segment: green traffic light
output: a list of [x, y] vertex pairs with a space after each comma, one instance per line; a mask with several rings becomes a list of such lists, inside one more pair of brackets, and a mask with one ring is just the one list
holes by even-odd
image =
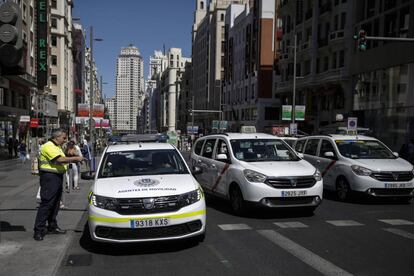
[[366, 45], [365, 44], [361, 44], [360, 46], [359, 44], [359, 50], [361, 51], [365, 51], [366, 49]]

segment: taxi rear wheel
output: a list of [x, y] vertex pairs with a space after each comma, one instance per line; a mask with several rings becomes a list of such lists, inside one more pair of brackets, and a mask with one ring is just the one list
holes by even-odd
[[349, 200], [351, 196], [352, 191], [348, 182], [345, 177], [341, 177], [337, 180], [336, 187], [336, 194], [339, 200], [344, 201]]
[[233, 212], [237, 215], [241, 215], [245, 213], [246, 209], [246, 203], [244, 199], [241, 191], [239, 187], [237, 186], [233, 186], [230, 191], [230, 199], [231, 205]]

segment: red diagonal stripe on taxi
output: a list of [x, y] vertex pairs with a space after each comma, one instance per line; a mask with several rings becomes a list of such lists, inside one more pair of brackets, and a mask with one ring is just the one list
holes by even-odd
[[332, 160], [325, 169], [322, 173], [322, 177], [327, 173], [336, 162], [336, 160]]
[[228, 168], [229, 168], [230, 164], [227, 163], [223, 168], [220, 174], [215, 182], [215, 183], [212, 188], [212, 191], [214, 191], [219, 183], [222, 177]]

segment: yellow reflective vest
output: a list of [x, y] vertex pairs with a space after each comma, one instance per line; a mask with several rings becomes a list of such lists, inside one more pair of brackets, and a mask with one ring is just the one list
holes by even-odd
[[62, 164], [57, 162], [56, 159], [61, 156], [65, 158], [65, 155], [61, 147], [57, 145], [52, 141], [48, 141], [48, 142], [43, 145], [42, 144], [40, 155], [40, 165], [39, 170], [45, 172], [49, 172], [61, 174], [65, 173], [67, 169], [67, 165]]

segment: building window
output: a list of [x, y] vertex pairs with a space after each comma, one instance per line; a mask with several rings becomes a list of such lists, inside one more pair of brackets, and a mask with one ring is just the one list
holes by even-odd
[[51, 18], [51, 27], [53, 28], [57, 28], [57, 19], [55, 18]]
[[325, 57], [324, 58], [324, 70], [322, 71], [327, 71], [329, 68], [329, 57], [327, 56]]
[[265, 120], [279, 120], [279, 108], [275, 107], [265, 107]]
[[0, 106], [5, 105], [5, 99], [4, 101], [5, 97], [5, 93], [4, 89], [5, 90], [4, 88], [0, 88]]
[[342, 31], [345, 27], [346, 21], [346, 13], [341, 13], [341, 29]]
[[344, 50], [343, 50], [339, 52], [339, 65], [340, 69], [342, 67], [344, 67], [344, 61], [345, 57], [344, 54]]
[[51, 75], [51, 83], [55, 85], [57, 84], [57, 75]]
[[57, 56], [56, 55], [52, 55], [51, 58], [51, 64], [56, 66], [57, 64]]
[[51, 2], [51, 6], [53, 9], [57, 9], [57, 1], [56, 0], [52, 0]]
[[221, 14], [220, 17], [220, 21], [224, 21], [224, 14]]

